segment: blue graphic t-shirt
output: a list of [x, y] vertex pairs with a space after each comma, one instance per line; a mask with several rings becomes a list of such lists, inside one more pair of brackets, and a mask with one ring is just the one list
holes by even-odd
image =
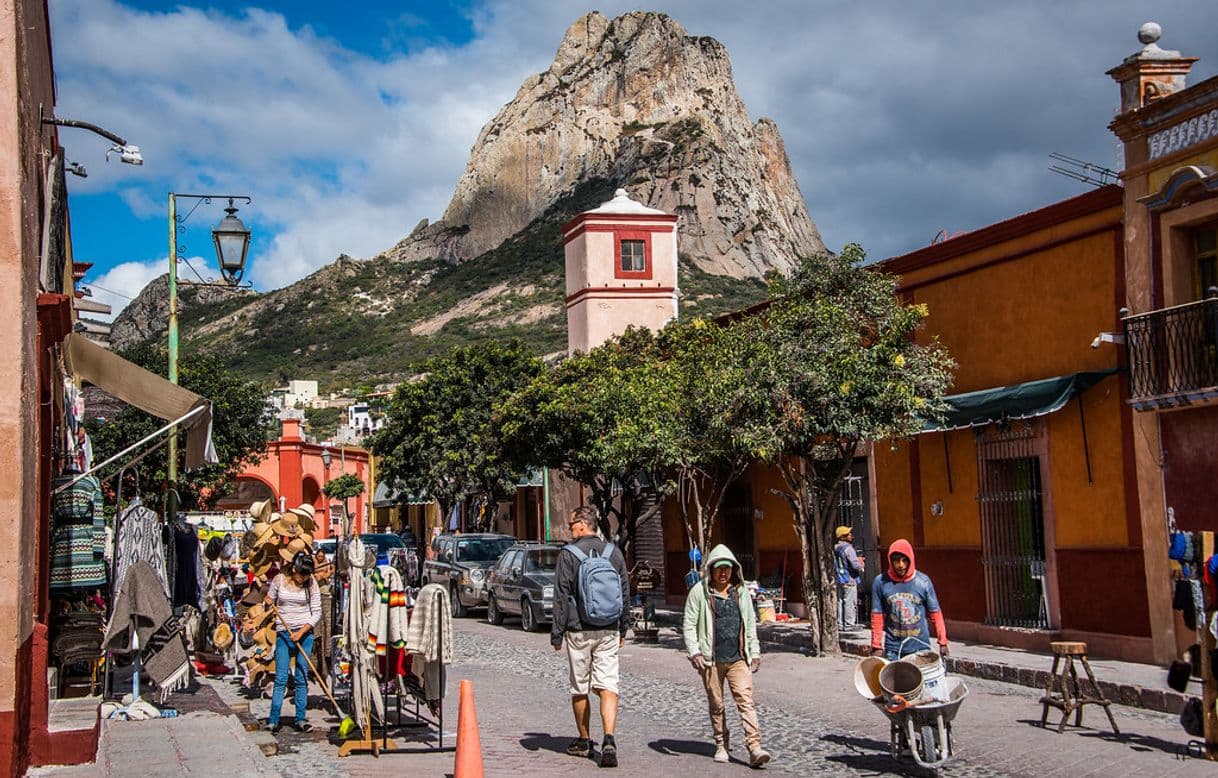
[[884, 649], [887, 656], [905, 655], [928, 649], [931, 645], [927, 613], [940, 610], [934, 587], [927, 575], [917, 571], [910, 580], [902, 582], [893, 581], [886, 573], [876, 576], [872, 591], [872, 612], [884, 615]]

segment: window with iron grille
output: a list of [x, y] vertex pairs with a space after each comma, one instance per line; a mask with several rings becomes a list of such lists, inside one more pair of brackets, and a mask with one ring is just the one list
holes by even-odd
[[623, 239], [620, 243], [621, 253], [620, 266], [621, 272], [640, 273], [646, 272], [645, 240]]

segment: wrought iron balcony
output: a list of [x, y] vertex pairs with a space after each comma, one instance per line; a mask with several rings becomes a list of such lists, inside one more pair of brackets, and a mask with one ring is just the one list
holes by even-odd
[[1140, 410], [1178, 406], [1218, 397], [1218, 290], [1212, 288], [1206, 299], [1169, 308], [1123, 317], [1130, 378], [1130, 404]]

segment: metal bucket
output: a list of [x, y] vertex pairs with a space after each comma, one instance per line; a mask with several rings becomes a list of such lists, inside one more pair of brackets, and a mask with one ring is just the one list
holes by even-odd
[[948, 700], [949, 690], [946, 682], [946, 667], [939, 654], [932, 651], [923, 651], [909, 656], [904, 659], [919, 667], [923, 678], [923, 694], [932, 699], [943, 702]]
[[888, 702], [894, 702], [894, 698], [899, 696], [906, 701], [911, 701], [919, 697], [923, 690], [923, 675], [920, 667], [908, 660], [898, 660], [887, 664], [881, 671], [879, 675], [879, 683], [884, 699]]
[[881, 697], [883, 693], [879, 680], [880, 673], [888, 663], [883, 657], [865, 657], [856, 666], [853, 678], [855, 687], [859, 694], [870, 700]]

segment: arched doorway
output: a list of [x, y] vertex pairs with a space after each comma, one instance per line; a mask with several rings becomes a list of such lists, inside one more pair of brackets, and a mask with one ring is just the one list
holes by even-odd
[[215, 510], [246, 510], [252, 502], [262, 500], [269, 500], [273, 502], [277, 499], [271, 486], [260, 478], [248, 476], [239, 476], [235, 480], [233, 492], [217, 500], [214, 504]]

